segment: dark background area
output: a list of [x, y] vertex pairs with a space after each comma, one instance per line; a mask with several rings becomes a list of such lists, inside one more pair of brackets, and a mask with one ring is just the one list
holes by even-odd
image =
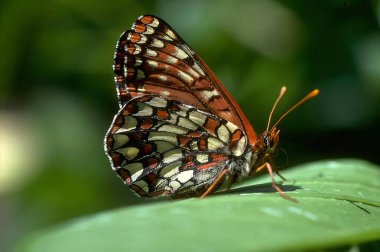
[[281, 124], [281, 146], [287, 154], [279, 153], [276, 163], [283, 169], [297, 164], [325, 159], [360, 158], [379, 164], [380, 88], [380, 3], [376, 1], [209, 1], [106, 1], [102, 2], [62, 0], [50, 1], [5, 0], [0, 3], [0, 189], [0, 250], [5, 252], [30, 232], [61, 223], [72, 218], [119, 207], [151, 202], [135, 197], [113, 172], [103, 151], [103, 138], [118, 107], [113, 81], [112, 63], [115, 44], [120, 34], [130, 26], [138, 16], [147, 13], [156, 15], [167, 21], [209, 65], [242, 107], [258, 133], [265, 129], [269, 112], [282, 85], [288, 86], [288, 93], [276, 112], [275, 119], [313, 88], [320, 88], [321, 94], [292, 113]]

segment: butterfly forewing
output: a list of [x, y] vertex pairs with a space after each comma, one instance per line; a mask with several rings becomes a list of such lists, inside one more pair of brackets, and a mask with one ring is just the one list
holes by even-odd
[[251, 125], [237, 104], [206, 64], [182, 39], [166, 22], [159, 18], [151, 15], [146, 15], [138, 18], [131, 29], [122, 34], [117, 45], [114, 61], [115, 83], [118, 91], [120, 107], [124, 105], [131, 98], [144, 94], [154, 94], [162, 96], [166, 96], [214, 114], [237, 125], [248, 136], [250, 143], [256, 142], [256, 135]]
[[120, 108], [106, 136], [105, 148], [113, 167], [121, 178], [139, 195], [149, 197], [166, 195], [174, 197], [194, 196], [204, 193], [209, 187], [213, 188], [219, 182], [218, 175], [227, 170], [233, 182], [247, 177], [256, 159], [251, 147], [256, 141], [256, 135], [251, 125], [237, 104], [206, 64], [180, 37], [168, 24], [159, 18], [151, 15], [146, 15], [138, 18], [131, 29], [122, 34], [117, 44], [114, 60], [114, 73]]

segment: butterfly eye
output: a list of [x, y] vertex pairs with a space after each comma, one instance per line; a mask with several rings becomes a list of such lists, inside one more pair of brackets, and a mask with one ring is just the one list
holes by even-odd
[[272, 149], [276, 146], [276, 142], [275, 138], [274, 138], [270, 135], [264, 135], [263, 137], [263, 141], [265, 145], [266, 149]]
[[273, 143], [273, 141], [269, 135], [264, 137], [264, 142], [268, 150], [269, 149], [272, 147]]

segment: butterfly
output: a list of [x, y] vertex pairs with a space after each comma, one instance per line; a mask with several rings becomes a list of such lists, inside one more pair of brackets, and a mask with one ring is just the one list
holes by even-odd
[[[131, 29], [124, 32], [118, 40], [114, 57], [114, 78], [120, 107], [105, 137], [105, 150], [113, 168], [123, 181], [138, 195], [144, 197], [166, 196], [176, 198], [199, 196], [203, 197], [218, 189], [224, 183], [232, 184], [247, 179], [266, 167], [272, 178], [273, 186], [281, 195], [286, 195], [275, 182], [271, 157], [278, 145], [280, 132], [276, 127], [279, 121], [288, 113], [301, 103], [317, 95], [318, 90], [314, 90], [292, 108], [269, 130], [269, 122], [267, 129], [262, 135], [257, 135], [241, 108], [207, 65], [194, 51], [164, 20], [152, 15], [143, 15], [136, 20]], [[286, 89], [284, 86], [270, 114], [270, 119], [277, 103], [285, 93]]]

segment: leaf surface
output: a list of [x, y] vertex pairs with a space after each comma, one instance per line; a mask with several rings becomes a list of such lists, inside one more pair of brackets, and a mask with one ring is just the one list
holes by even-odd
[[281, 197], [272, 189], [268, 175], [244, 182], [228, 192], [219, 193], [201, 200], [196, 198], [184, 200], [164, 202], [153, 202], [144, 206], [128, 207], [74, 220], [61, 226], [43, 231], [28, 238], [19, 249], [23, 251], [49, 252], [62, 251], [222, 251], [256, 251], [317, 249], [355, 244], [380, 239], [380, 168], [362, 160], [341, 160], [339, 161], [324, 161], [301, 165], [282, 173], [287, 179], [281, 186], [287, 194], [297, 199], [297, 204]]

